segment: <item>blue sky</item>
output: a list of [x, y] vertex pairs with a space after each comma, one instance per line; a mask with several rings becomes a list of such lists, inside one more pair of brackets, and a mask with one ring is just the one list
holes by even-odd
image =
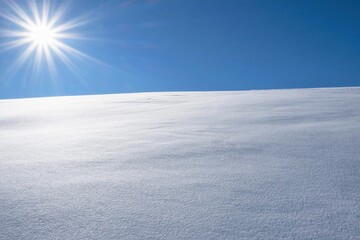
[[[35, 75], [31, 69], [31, 58], [18, 70], [11, 72], [10, 69], [19, 55], [24, 51], [24, 47], [0, 51], [0, 98], [11, 98], [68, 95], [155, 91], [188, 91], [233, 90], [353, 86], [360, 86], [360, 1], [336, 0], [177, 0], [77, 0], [72, 2], [61, 20], [65, 22], [85, 14], [89, 22], [71, 31], [83, 35], [84, 39], [64, 40], [68, 45], [92, 57], [94, 61], [71, 57], [78, 70], [76, 73], [54, 56], [57, 75], [51, 75], [45, 62]], [[0, 30], [15, 28], [13, 24], [1, 17]], [[6, 13], [11, 11], [3, 0], [0, 0], [0, 10]], [[65, 1], [50, 1], [51, 7], [55, 10]], [[9, 41], [8, 37], [0, 36], [0, 45]], [[25, 1], [18, 2], [26, 9]]]

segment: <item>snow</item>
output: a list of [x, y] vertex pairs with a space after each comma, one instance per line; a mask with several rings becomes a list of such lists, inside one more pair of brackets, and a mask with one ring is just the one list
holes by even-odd
[[246, 239], [360, 239], [360, 88], [336, 88], [332, 89], [311, 89], [225, 92], [172, 92], [5, 100], [0, 101], [0, 239]]

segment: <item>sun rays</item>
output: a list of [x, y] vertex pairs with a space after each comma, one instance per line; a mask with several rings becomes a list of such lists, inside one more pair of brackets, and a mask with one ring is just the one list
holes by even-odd
[[69, 21], [63, 21], [66, 10], [66, 6], [58, 7], [54, 11], [54, 6], [50, 5], [49, 1], [45, 0], [41, 1], [29, 0], [23, 6], [14, 1], [4, 1], [8, 7], [7, 11], [0, 10], [0, 16], [12, 23], [13, 28], [6, 30], [0, 32], [2, 36], [10, 39], [1, 46], [3, 50], [9, 50], [19, 48], [23, 49], [19, 56], [14, 64], [14, 68], [19, 68], [26, 63], [30, 63], [34, 70], [40, 70], [45, 64], [52, 75], [56, 75], [56, 66], [55, 62], [57, 58], [73, 71], [76, 71], [76, 67], [72, 59], [74, 57], [91, 59], [91, 57], [72, 47], [65, 42], [68, 40], [81, 38], [74, 30], [82, 25], [88, 23], [87, 19], [82, 17]]

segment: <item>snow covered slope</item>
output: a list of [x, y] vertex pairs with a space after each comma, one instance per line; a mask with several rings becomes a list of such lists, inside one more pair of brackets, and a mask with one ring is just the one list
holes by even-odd
[[0, 100], [0, 239], [282, 239], [360, 239], [360, 88], [228, 92], [154, 93], [13, 100]]

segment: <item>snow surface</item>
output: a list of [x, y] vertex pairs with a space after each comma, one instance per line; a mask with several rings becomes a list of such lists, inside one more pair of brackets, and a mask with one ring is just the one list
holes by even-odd
[[152, 93], [8, 100], [0, 100], [0, 239], [283, 239], [360, 239], [360, 88], [340, 88], [336, 89], [316, 89], [230, 92]]

